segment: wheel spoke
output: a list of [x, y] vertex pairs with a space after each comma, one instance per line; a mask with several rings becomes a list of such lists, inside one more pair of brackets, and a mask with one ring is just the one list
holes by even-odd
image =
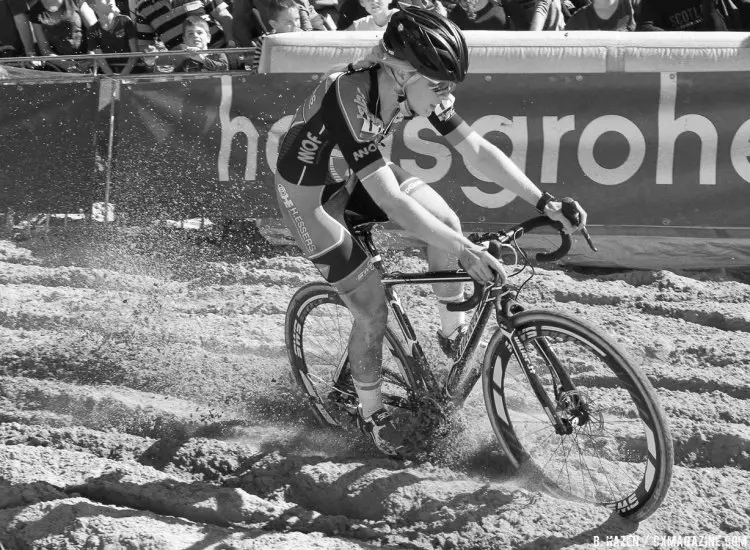
[[[494, 422], [493, 427], [518, 463], [530, 458], [557, 490], [561, 489], [570, 497], [598, 503], [628, 502], [625, 514], [641, 520], [653, 513], [663, 499], [670, 481], [673, 453], [667, 425], [647, 378], [604, 336], [566, 314], [536, 311], [514, 326], [514, 337], [522, 344], [512, 349], [500, 339], [488, 350], [489, 372], [485, 373], [485, 392], [492, 392], [487, 404], [495, 407], [502, 406], [508, 422]], [[537, 396], [523, 372], [522, 365], [528, 365], [536, 375], [540, 388], [552, 402], [560, 426], [556, 427], [546, 416]], [[517, 358], [514, 349], [525, 351], [525, 356]], [[653, 459], [648, 455], [652, 450], [657, 455]], [[650, 491], [658, 482], [658, 492]], [[496, 369], [502, 369], [501, 375], [494, 374]], [[647, 471], [653, 478], [645, 479]], [[566, 435], [557, 435], [561, 429]]]
[[[300, 290], [293, 299], [287, 317], [290, 323], [287, 328], [287, 347], [295, 351], [290, 355], [292, 369], [301, 390], [312, 398], [312, 413], [325, 425], [340, 425], [344, 415], [350, 414], [357, 402], [356, 394], [351, 391], [341, 391], [334, 383], [349, 384], [346, 378], [337, 379], [342, 373], [343, 362], [347, 357], [352, 328], [352, 316], [334, 292], [326, 285], [315, 283]], [[393, 340], [389, 332], [383, 344], [383, 393], [385, 402], [398, 404], [404, 402], [408, 395], [408, 385], [398, 371], [406, 371], [406, 355]], [[292, 309], [296, 303], [297, 309]]]

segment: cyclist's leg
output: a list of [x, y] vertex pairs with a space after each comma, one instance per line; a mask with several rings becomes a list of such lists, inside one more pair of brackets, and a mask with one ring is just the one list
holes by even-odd
[[303, 187], [292, 184], [277, 175], [276, 186], [280, 209], [285, 222], [300, 247], [313, 262], [326, 280], [334, 286], [351, 312], [354, 320], [350, 341], [349, 358], [356, 391], [367, 416], [382, 407], [382, 399], [380, 391], [381, 375], [382, 344], [386, 329], [387, 315], [386, 299], [379, 274], [370, 263], [368, 254], [352, 236], [343, 223], [343, 214], [350, 195], [343, 187], [329, 195], [325, 186]]
[[[412, 175], [395, 165], [391, 165], [393, 170], [401, 184], [401, 190], [413, 198], [437, 218], [457, 232], [461, 233], [461, 226], [459, 218], [441, 196], [430, 186], [420, 179]], [[463, 283], [437, 283], [432, 285], [439, 302], [439, 309], [441, 320], [441, 332], [446, 336], [465, 323], [465, 314], [461, 312], [449, 312], [446, 307], [446, 303], [461, 301], [463, 297]], [[457, 257], [428, 244], [427, 249], [427, 259], [430, 270], [448, 270], [457, 268]]]
[[353, 323], [349, 347], [350, 366], [355, 388], [365, 417], [369, 416], [383, 407], [381, 388], [382, 384], [382, 376], [381, 372], [383, 339], [385, 335], [387, 320], [387, 309], [385, 296], [379, 273], [372, 271], [373, 275], [369, 276], [356, 287], [343, 293], [340, 289], [340, 296], [352, 314]]

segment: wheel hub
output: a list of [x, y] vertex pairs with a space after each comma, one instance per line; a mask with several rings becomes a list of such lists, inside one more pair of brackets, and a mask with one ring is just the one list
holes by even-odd
[[557, 428], [561, 435], [568, 435], [573, 433], [574, 429], [586, 425], [591, 419], [589, 404], [585, 396], [579, 390], [562, 391], [558, 399], [558, 411], [562, 413], [561, 420], [562, 426]]

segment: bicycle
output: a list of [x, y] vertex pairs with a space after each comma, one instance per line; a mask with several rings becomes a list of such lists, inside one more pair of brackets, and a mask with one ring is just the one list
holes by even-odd
[[[474, 282], [474, 293], [465, 301], [448, 308], [467, 311], [475, 308], [446, 378], [440, 382], [429, 367], [423, 349], [393, 287], [400, 285], [473, 281], [464, 270], [411, 273], [387, 272], [371, 234], [377, 222], [348, 211], [345, 219], [353, 234], [370, 252], [371, 262], [380, 271], [389, 306], [406, 344], [406, 348], [390, 327], [386, 330], [383, 355], [384, 404], [416, 414], [444, 416], [463, 404], [481, 377], [486, 411], [500, 448], [514, 470], [532, 472], [546, 491], [564, 498], [601, 504], [637, 522], [651, 516], [665, 499], [671, 480], [674, 455], [669, 427], [653, 386], [622, 349], [598, 328], [567, 313], [548, 309], [528, 309], [517, 298], [523, 287], [534, 275], [534, 266], [517, 241], [523, 234], [547, 226], [556, 227], [562, 242], [555, 252], [536, 254], [537, 261], [553, 261], [568, 253], [572, 239], [546, 217], [533, 218], [504, 231], [469, 235], [474, 243], [486, 243], [497, 258], [504, 249], [515, 255], [515, 270], [504, 283], [497, 281], [484, 286]], [[355, 414], [357, 399], [351, 380], [347, 351], [351, 317], [335, 290], [326, 283], [309, 283], [298, 290], [291, 300], [286, 314], [285, 337], [294, 379], [306, 396], [313, 414], [323, 425], [340, 427], [346, 416]], [[498, 327], [487, 343], [480, 369], [470, 362], [494, 309]], [[519, 285], [511, 283], [528, 269], [530, 276]]]

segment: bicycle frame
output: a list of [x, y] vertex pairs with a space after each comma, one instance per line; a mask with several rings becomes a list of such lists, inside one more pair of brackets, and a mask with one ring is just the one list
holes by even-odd
[[[558, 434], [570, 433], [571, 426], [565, 422], [544, 390], [534, 369], [527, 361], [524, 351], [514, 337], [510, 321], [511, 317], [525, 309], [511, 295], [513, 288], [508, 285], [489, 284], [482, 287], [481, 296], [476, 302], [476, 309], [470, 320], [466, 334], [461, 339], [458, 356], [454, 360], [445, 382], [441, 387], [433, 374], [412, 326], [393, 287], [400, 284], [429, 284], [443, 282], [469, 282], [474, 280], [464, 271], [454, 270], [414, 273], [387, 272], [370, 233], [377, 221], [366, 221], [350, 225], [352, 235], [368, 250], [373, 266], [381, 275], [388, 304], [410, 349], [412, 360], [410, 367], [414, 371], [406, 374], [412, 388], [428, 397], [446, 399], [456, 407], [462, 405], [481, 376], [481, 368], [467, 368], [491, 315], [491, 305], [495, 305], [496, 319], [505, 339], [513, 349], [536, 396]], [[576, 388], [555, 355], [543, 339], [534, 344], [552, 367], [555, 380], [555, 398], [559, 399], [562, 394], [575, 392]], [[504, 234], [503, 242], [534, 228], [549, 223], [548, 219], [541, 217], [533, 219], [513, 228]], [[562, 246], [554, 252], [536, 254], [537, 259], [541, 261], [553, 260], [564, 256], [570, 248], [571, 242], [570, 237], [561, 233]], [[595, 250], [590, 238], [586, 235], [589, 245]], [[484, 234], [496, 239], [499, 234]]]
[[456, 406], [461, 405], [467, 398], [482, 374], [479, 368], [468, 368], [469, 362], [477, 348], [498, 297], [508, 293], [506, 287], [491, 285], [484, 287], [481, 299], [469, 322], [467, 333], [461, 340], [458, 354], [454, 361], [444, 384], [440, 387], [431, 369], [415, 331], [393, 287], [399, 285], [431, 284], [445, 282], [472, 282], [473, 280], [466, 272], [457, 270], [433, 271], [415, 273], [387, 272], [384, 266], [379, 252], [373, 242], [370, 230], [373, 224], [365, 224], [362, 228], [351, 231], [369, 251], [373, 265], [380, 273], [384, 287], [387, 301], [404, 338], [411, 354], [413, 373], [408, 373], [412, 387], [430, 396], [439, 396], [447, 398]]

